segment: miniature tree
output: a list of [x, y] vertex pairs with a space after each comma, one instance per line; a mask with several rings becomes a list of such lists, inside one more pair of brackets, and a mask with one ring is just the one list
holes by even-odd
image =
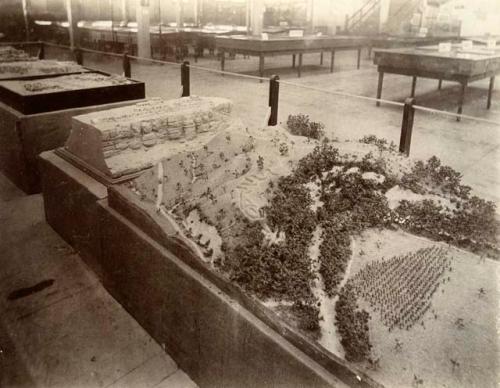
[[279, 147], [279, 151], [282, 156], [284, 156], [288, 155], [288, 145], [285, 143], [280, 143]]
[[259, 170], [263, 170], [264, 166], [264, 159], [260, 154], [257, 160], [257, 165]]

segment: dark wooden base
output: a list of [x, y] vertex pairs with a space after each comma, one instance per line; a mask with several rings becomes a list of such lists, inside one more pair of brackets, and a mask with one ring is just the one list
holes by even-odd
[[40, 167], [44, 200], [45, 215], [48, 223], [61, 237], [73, 247], [92, 270], [101, 278], [103, 274], [101, 263], [102, 254], [99, 227], [99, 209], [96, 202], [107, 197], [107, 188], [70, 164], [51, 151], [40, 154]]
[[[145, 98], [145, 84], [142, 82], [131, 80], [131, 84], [122, 84], [110, 86], [104, 86], [72, 90], [36, 94], [22, 95], [4, 87], [0, 84], [0, 101], [23, 114], [28, 115], [75, 108], [105, 104], [116, 102], [141, 99]], [[98, 71], [91, 72], [100, 75], [110, 76], [110, 74]], [[45, 77], [40, 76], [32, 79], [43, 81]], [[57, 79], [57, 76], [52, 76], [51, 79]]]
[[106, 198], [105, 187], [50, 151], [42, 155], [42, 172], [45, 204], [48, 223], [71, 244], [76, 244], [80, 253], [98, 274], [106, 288], [191, 377], [201, 387], [312, 387], [379, 386], [361, 374], [360, 381], [346, 363], [333, 357], [325, 359], [326, 352], [318, 350], [312, 355], [288, 340], [286, 326], [277, 325], [275, 315], [262, 308], [256, 315], [253, 310], [258, 302], [248, 296], [245, 304], [228, 289], [231, 285], [216, 274], [204, 272], [201, 260], [196, 262], [189, 249], [174, 238], [165, 238], [165, 230], [161, 228], [136, 205], [119, 186], [108, 189], [111, 196]]

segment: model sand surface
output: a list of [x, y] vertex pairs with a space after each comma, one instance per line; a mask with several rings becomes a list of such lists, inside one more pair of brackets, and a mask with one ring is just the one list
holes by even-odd
[[43, 79], [39, 80], [16, 80], [4, 81], [0, 83], [1, 86], [14, 92], [21, 95], [46, 94], [56, 92], [75, 90], [85, 89], [108, 86], [129, 84], [133, 82], [121, 76], [110, 76], [97, 73], [85, 73], [81, 74], [77, 74]]
[[[422, 163], [403, 158], [384, 140], [368, 136], [357, 142], [331, 142], [291, 134], [293, 128], [271, 127], [245, 127], [231, 114], [230, 103], [217, 100], [222, 106], [219, 124], [209, 135], [198, 132], [188, 140], [185, 128], [180, 139], [170, 139], [156, 152], [144, 151], [142, 163], [154, 166], [125, 184], [155, 219], [162, 218], [166, 233], [181, 239], [210, 267], [258, 298], [297, 331], [337, 355], [343, 357], [381, 383], [390, 386], [495, 386], [499, 356], [496, 316], [498, 309], [498, 262], [485, 257], [498, 258], [497, 224], [494, 205], [471, 195], [470, 188], [461, 184], [460, 175], [434, 158]], [[100, 112], [87, 126], [97, 128], [103, 136], [131, 120], [126, 119], [117, 124], [109, 113]], [[202, 110], [208, 100], [192, 98], [166, 104], [190, 105], [192, 111]]]
[[0, 63], [0, 79], [6, 79], [20, 77], [25, 77], [49, 75], [55, 74], [74, 73], [87, 72], [88, 70], [81, 66], [73, 62], [67, 61], [43, 60], [32, 61], [30, 60], [22, 60], [24, 61], [6, 62]]

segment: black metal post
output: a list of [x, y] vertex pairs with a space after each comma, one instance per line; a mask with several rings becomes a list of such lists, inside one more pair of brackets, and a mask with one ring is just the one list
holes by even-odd
[[182, 97], [189, 97], [190, 95], [190, 76], [189, 61], [184, 61], [181, 66], [181, 77], [182, 93]]
[[75, 60], [78, 65], [83, 65], [83, 53], [81, 49], [79, 48], [75, 48], [73, 51], [73, 53]]
[[42, 60], [43, 59], [45, 58], [45, 46], [44, 42], [40, 42], [39, 50], [38, 55], [38, 59]]
[[415, 110], [413, 106], [415, 103], [415, 98], [407, 98], [404, 105], [403, 112], [403, 117], [401, 131], [400, 143], [399, 147], [399, 151], [409, 157], [410, 152], [412, 133], [414, 118]]
[[278, 116], [279, 94], [279, 79], [280, 79], [278, 75], [274, 75], [270, 78], [269, 89], [269, 107], [271, 108], [271, 112], [268, 123], [269, 126], [273, 126], [277, 125], [278, 121]]
[[129, 78], [131, 78], [131, 66], [130, 59], [128, 55], [128, 51], [123, 54], [123, 71], [124, 77]]

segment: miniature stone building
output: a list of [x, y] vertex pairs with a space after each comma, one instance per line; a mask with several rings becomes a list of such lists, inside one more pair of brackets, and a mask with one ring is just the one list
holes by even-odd
[[165, 100], [156, 98], [130, 106], [73, 117], [72, 131], [63, 152], [67, 156], [84, 164], [98, 173], [111, 178], [116, 178], [135, 173], [152, 166], [156, 162], [175, 153], [198, 147], [209, 140], [213, 135], [229, 126], [234, 119], [231, 115], [232, 105], [230, 101], [222, 98], [189, 97], [172, 100]]

